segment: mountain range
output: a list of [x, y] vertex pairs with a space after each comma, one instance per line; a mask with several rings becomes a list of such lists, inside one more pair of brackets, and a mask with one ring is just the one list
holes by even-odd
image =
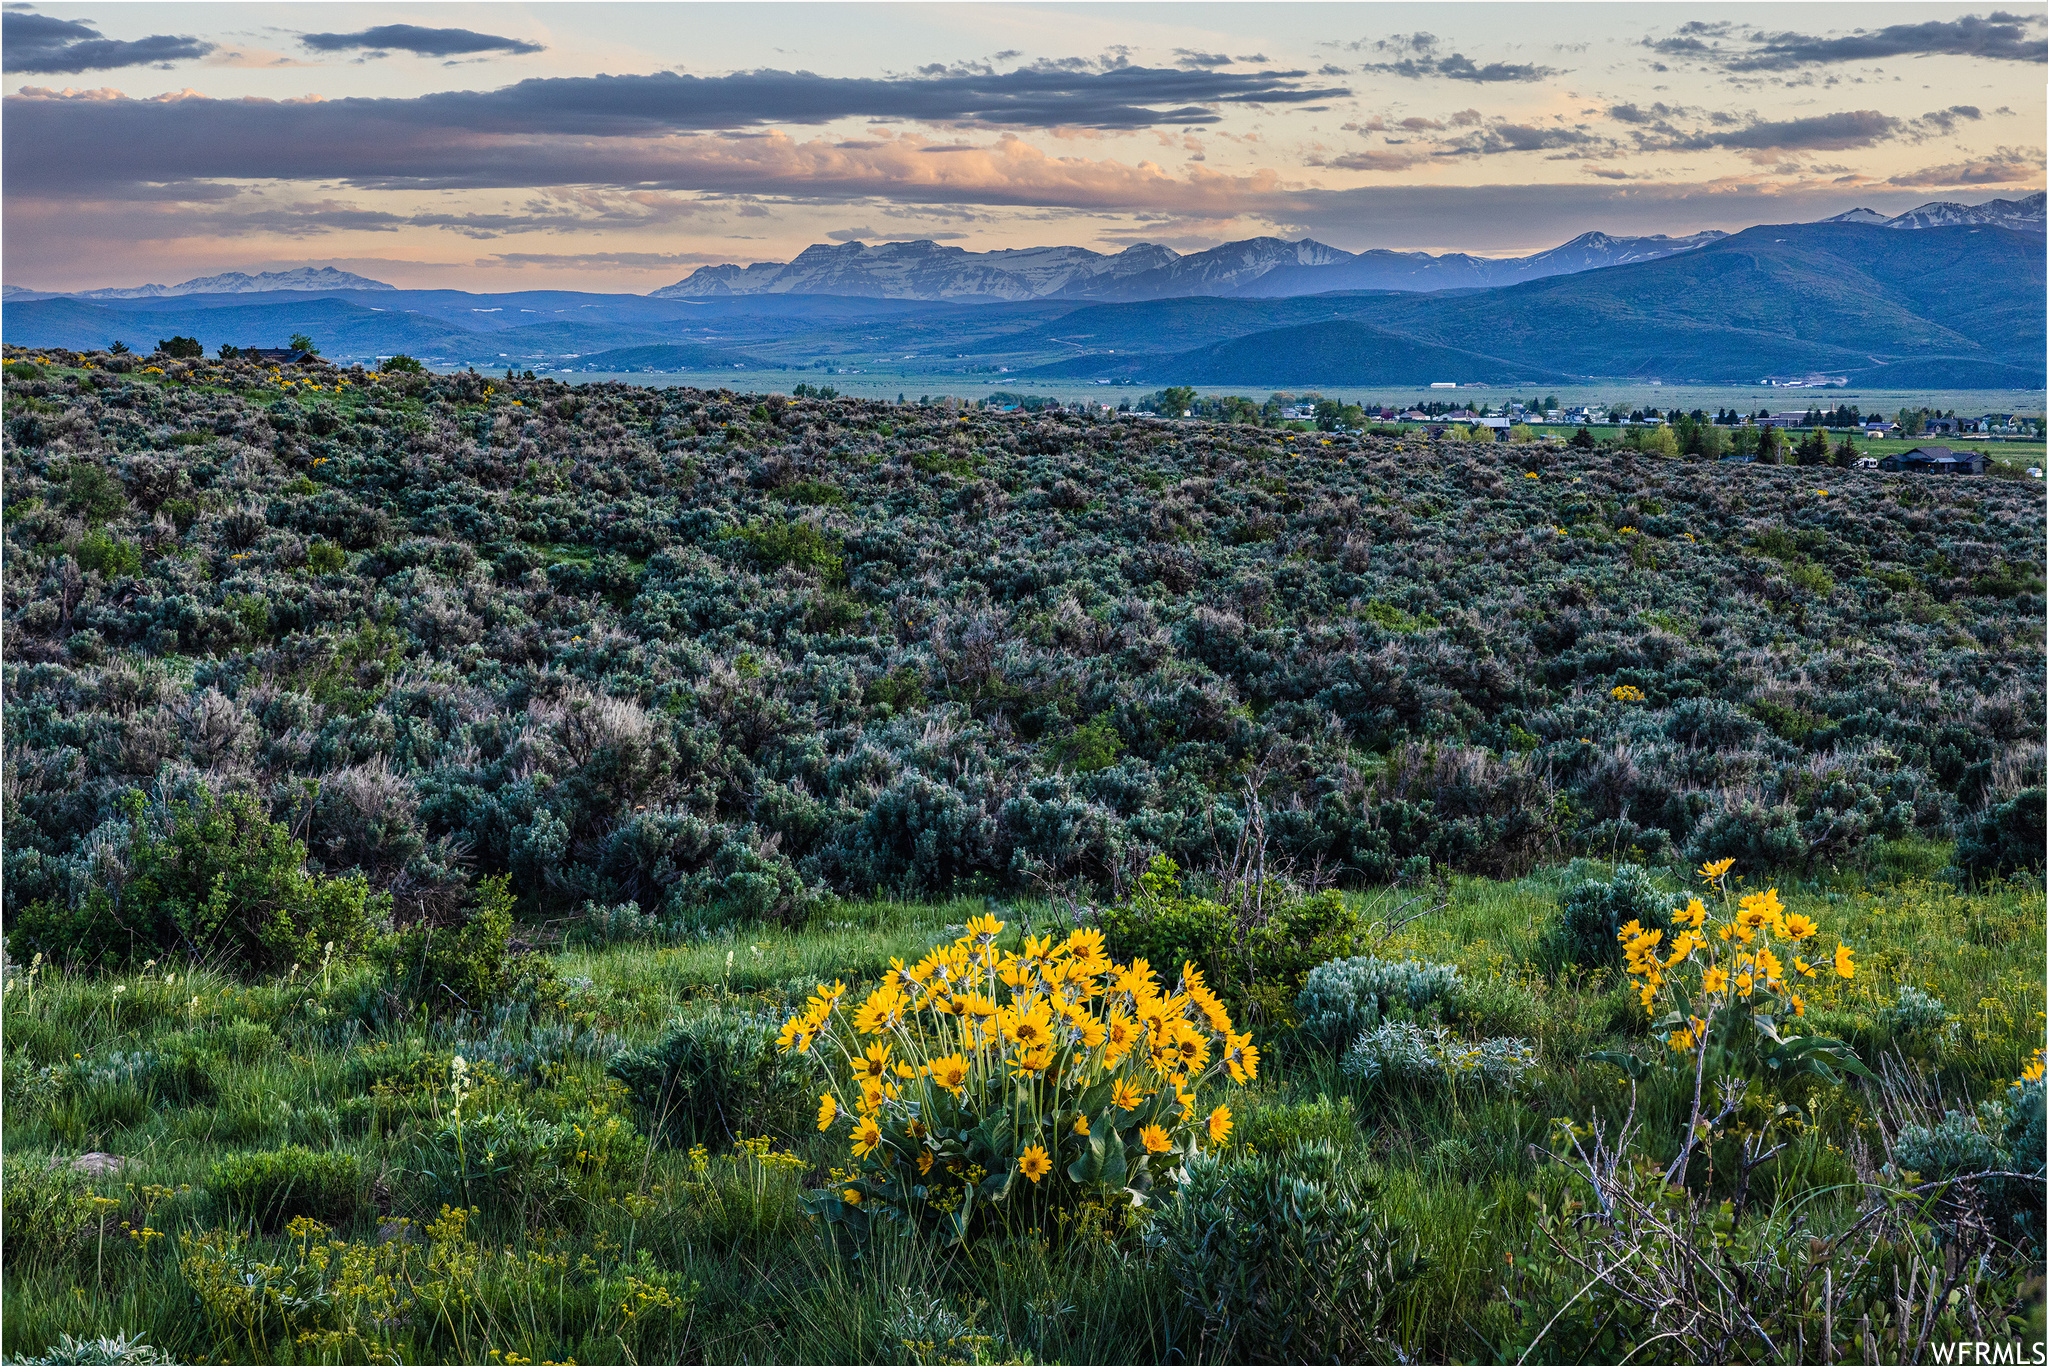
[[[1047, 299], [1141, 300], [1204, 296], [1274, 297], [1363, 289], [1421, 292], [1498, 286], [1661, 258], [1700, 249], [1729, 235], [1706, 230], [1687, 236], [1618, 237], [1589, 231], [1560, 246], [1525, 257], [1503, 258], [1381, 250], [1352, 253], [1314, 241], [1257, 237], [1186, 255], [1156, 244], [1137, 244], [1111, 256], [1075, 246], [975, 252], [926, 240], [810, 246], [791, 261], [703, 266], [651, 297], [698, 298], [770, 293], [978, 302]], [[1901, 229], [1992, 225], [2039, 233], [2044, 227], [2044, 196], [2038, 193], [2020, 201], [1995, 200], [1977, 207], [1936, 201], [1891, 218], [1862, 208], [1829, 220]]]
[[[207, 347], [279, 345], [295, 331], [314, 336], [331, 359], [371, 361], [403, 351], [433, 366], [599, 372], [773, 370], [904, 375], [998, 374], [1045, 379], [1286, 386], [1640, 377], [1675, 383], [1750, 383], [1764, 377], [1831, 373], [1868, 387], [2042, 388], [2043, 196], [1972, 206], [1931, 204], [1891, 218], [1861, 210], [1822, 223], [1774, 225], [1683, 239], [1585, 235], [1548, 252], [1508, 261], [1388, 252], [1341, 253], [1314, 242], [1259, 238], [1184, 256], [1153, 247], [1108, 255], [1067, 247], [976, 254], [926, 243], [813, 248], [786, 265], [710, 267], [702, 293], [606, 294], [543, 290], [496, 294], [400, 289], [340, 272], [348, 288], [307, 288], [322, 270], [207, 277], [178, 286], [94, 291], [94, 297], [7, 292], [6, 340], [84, 350], [190, 335]], [[780, 275], [802, 262], [807, 293], [784, 292]], [[977, 278], [973, 293], [944, 298], [945, 282]]]
[[206, 294], [244, 294], [278, 292], [322, 292], [340, 290], [393, 290], [395, 286], [331, 267], [298, 267], [290, 270], [257, 273], [231, 272], [195, 278], [176, 285], [148, 284], [130, 287], [111, 287], [77, 292], [67, 296], [9, 286], [4, 293], [5, 300], [63, 297], [98, 299], [156, 298]]
[[1421, 291], [1488, 286], [1648, 259], [1690, 250], [1727, 235], [1711, 231], [1683, 238], [1656, 237], [1617, 238], [1591, 231], [1562, 246], [1529, 257], [1504, 259], [1379, 250], [1353, 254], [1310, 239], [1252, 238], [1185, 255], [1158, 244], [1138, 244], [1112, 255], [1070, 246], [976, 253], [926, 240], [811, 246], [790, 262], [703, 266], [681, 281], [653, 292], [652, 298], [699, 298], [774, 293], [986, 302], [1040, 299], [1146, 299], [1242, 295], [1273, 296], [1364, 288]]
[[[1680, 383], [1749, 382], [1771, 375], [1831, 373], [1868, 386], [2041, 387], [2045, 334], [2039, 301], [2047, 284], [2040, 236], [1994, 226], [1933, 227], [1896, 233], [1850, 222], [1756, 227], [1687, 253], [1626, 266], [1453, 294], [1334, 293], [1265, 303], [1186, 300], [1082, 309], [1057, 320], [1063, 337], [1087, 336], [1097, 346], [1030, 372], [1047, 378], [1153, 378], [1172, 383], [1239, 384], [1282, 373], [1294, 384], [1550, 381], [1565, 375], [1636, 376]], [[1241, 311], [1205, 341], [1203, 311], [1219, 307]], [[1166, 337], [1182, 341], [1175, 349], [1143, 347]]]

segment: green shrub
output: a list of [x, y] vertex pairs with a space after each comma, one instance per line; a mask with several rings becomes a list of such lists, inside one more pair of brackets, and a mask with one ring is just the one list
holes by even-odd
[[776, 1048], [776, 1024], [770, 1018], [721, 1009], [673, 1024], [656, 1044], [614, 1056], [606, 1072], [625, 1085], [645, 1118], [651, 1135], [659, 1142], [681, 1147], [694, 1143], [726, 1143], [771, 1130], [802, 1097], [811, 1071]]
[[1262, 1105], [1243, 1114], [1232, 1142], [1257, 1153], [1284, 1154], [1319, 1143], [1342, 1149], [1354, 1145], [1359, 1137], [1353, 1099], [1348, 1095], [1334, 1098], [1323, 1092], [1312, 1101]]
[[1174, 860], [1156, 855], [1133, 895], [1102, 910], [1097, 923], [1112, 957], [1122, 961], [1143, 957], [1168, 981], [1177, 977], [1183, 964], [1192, 962], [1204, 973], [1208, 986], [1227, 1002], [1241, 1025], [1287, 1022], [1306, 975], [1318, 964], [1349, 953], [1359, 926], [1358, 917], [1335, 891], [1306, 896], [1281, 884], [1269, 882], [1263, 918], [1256, 906], [1234, 905], [1185, 893]]
[[378, 945], [378, 955], [384, 960], [392, 989], [400, 998], [435, 1014], [481, 1011], [506, 995], [522, 975], [552, 972], [541, 960], [514, 960], [508, 953], [515, 901], [509, 889], [509, 875], [501, 874], [480, 881], [473, 903], [455, 924], [437, 924], [425, 920], [393, 933]]
[[1553, 952], [1563, 960], [1587, 967], [1612, 967], [1622, 961], [1617, 936], [1621, 927], [1633, 920], [1648, 928], [1669, 931], [1672, 912], [1679, 908], [1680, 897], [1660, 890], [1646, 871], [1635, 864], [1621, 864], [1607, 883], [1589, 880], [1568, 891], [1548, 932]]
[[1425, 1268], [1420, 1259], [1402, 1250], [1405, 1234], [1379, 1215], [1355, 1166], [1327, 1144], [1313, 1144], [1293, 1152], [1231, 1159], [1207, 1153], [1190, 1159], [1178, 1189], [1163, 1198], [1145, 1234], [1169, 1281], [1180, 1288], [1185, 1313], [1202, 1345], [1201, 1359], [1226, 1364], [1369, 1360], [1398, 1291]]
[[80, 462], [70, 465], [64, 474], [67, 505], [91, 526], [116, 518], [127, 508], [127, 500], [119, 483], [107, 469], [95, 464]]
[[1327, 1048], [1340, 1050], [1362, 1032], [1374, 1028], [1395, 1011], [1420, 1012], [1437, 1003], [1447, 1001], [1461, 988], [1456, 965], [1385, 961], [1369, 955], [1335, 960], [1318, 966], [1308, 973], [1294, 1007], [1302, 1034]]
[[202, 786], [191, 799], [154, 811], [138, 791], [124, 802], [131, 837], [128, 878], [117, 884], [92, 884], [74, 905], [42, 900], [25, 908], [7, 942], [16, 958], [39, 952], [55, 960], [105, 964], [184, 955], [219, 962], [231, 970], [254, 976], [319, 963], [329, 954], [346, 961], [366, 943], [383, 902], [360, 875], [334, 877], [307, 872], [305, 846], [283, 825], [270, 821], [254, 798], [238, 793], [221, 799]]
[[140, 548], [130, 543], [117, 540], [97, 530], [87, 532], [80, 542], [75, 555], [81, 566], [111, 579], [138, 574], [143, 561]]
[[1122, 740], [1107, 716], [1099, 716], [1064, 736], [1047, 744], [1047, 754], [1060, 769], [1079, 773], [1093, 773], [1112, 766], [1123, 749]]
[[347, 564], [347, 553], [339, 546], [327, 540], [317, 540], [308, 548], [307, 559], [309, 569], [316, 574], [339, 573]]
[[424, 366], [416, 359], [404, 353], [385, 358], [379, 366], [380, 372], [389, 373], [420, 374], [424, 372]]
[[252, 1223], [263, 1230], [275, 1230], [301, 1215], [336, 1227], [353, 1219], [364, 1203], [365, 1181], [357, 1159], [348, 1153], [315, 1151], [296, 1145], [273, 1150], [240, 1154], [214, 1163], [207, 1188], [237, 1222]]
[[1994, 804], [1963, 822], [1954, 853], [1957, 867], [1969, 878], [1994, 879], [2016, 873], [2040, 873], [2044, 866], [2044, 849], [2048, 849], [2048, 790], [2038, 786], [2025, 789], [2006, 802]]
[[1383, 629], [1398, 634], [1409, 634], [1436, 628], [1439, 623], [1426, 613], [1418, 616], [1394, 605], [1374, 600], [1367, 603], [1361, 610], [1361, 615]]
[[844, 579], [844, 564], [838, 538], [808, 523], [797, 521], [761, 521], [750, 523], [733, 534], [745, 544], [760, 563], [769, 568], [788, 566], [815, 573], [826, 582], [838, 582]]

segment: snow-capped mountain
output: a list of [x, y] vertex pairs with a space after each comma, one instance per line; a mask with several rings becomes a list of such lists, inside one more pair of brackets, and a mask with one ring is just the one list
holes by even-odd
[[2038, 192], [2019, 200], [1993, 200], [1974, 207], [1951, 201], [1932, 202], [1892, 217], [1861, 207], [1821, 221], [1831, 223], [1857, 223], [1896, 229], [1916, 229], [1963, 226], [1997, 226], [2013, 230], [2040, 233], [2044, 231], [2044, 204], [2048, 204], [2048, 194]]
[[257, 273], [231, 272], [193, 279], [171, 286], [148, 284], [139, 286], [106, 288], [79, 292], [71, 297], [93, 299], [125, 299], [164, 297], [199, 294], [235, 294], [277, 291], [299, 292], [341, 290], [394, 290], [394, 286], [331, 267], [300, 267], [290, 270]]
[[811, 245], [790, 262], [702, 266], [683, 280], [653, 292], [655, 298], [724, 297], [755, 294], [811, 294], [931, 300], [1018, 301], [1051, 296], [1078, 280], [1115, 279], [1152, 270], [1179, 257], [1161, 245], [1139, 244], [1113, 255], [1070, 246], [1012, 249], [978, 253], [925, 240], [868, 244]]
[[936, 300], [1100, 299], [1125, 301], [1194, 296], [1280, 297], [1347, 289], [1435, 290], [1499, 285], [1650, 259], [1695, 249], [1727, 235], [1710, 230], [1685, 237], [1617, 237], [1593, 231], [1533, 256], [1513, 258], [1375, 250], [1355, 254], [1315, 241], [1260, 236], [1185, 255], [1155, 244], [1138, 244], [1111, 256], [1071, 246], [1016, 249], [976, 253], [927, 241], [811, 246], [791, 262], [706, 266], [652, 295], [657, 298], [721, 297], [762, 293], [821, 294]]
[[1229, 243], [1178, 258], [1142, 272], [1112, 280], [1084, 279], [1070, 284], [1062, 292], [1065, 296], [1121, 300], [1231, 294], [1276, 270], [1291, 268], [1320, 269], [1353, 260], [1355, 255], [1306, 238], [1294, 242], [1274, 237], [1261, 237]]

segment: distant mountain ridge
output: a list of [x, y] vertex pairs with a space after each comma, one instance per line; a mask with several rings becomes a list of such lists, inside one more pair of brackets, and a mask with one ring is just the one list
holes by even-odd
[[2018, 231], [2042, 233], [2048, 225], [2048, 192], [2037, 192], [2020, 200], [1993, 200], [1981, 205], [1969, 206], [1951, 201], [1935, 201], [1890, 218], [1864, 206], [1821, 221], [1828, 223], [1850, 223], [1909, 230], [1937, 227], [1970, 226], [1996, 226]]
[[706, 266], [649, 296], [667, 299], [730, 297], [758, 294], [840, 295], [933, 301], [1132, 300], [1210, 296], [1276, 297], [1341, 289], [1386, 289], [1415, 292], [1491, 286], [1643, 260], [1695, 249], [1728, 235], [1710, 230], [1686, 237], [1616, 237], [1594, 231], [1530, 257], [1502, 258], [1380, 250], [1352, 253], [1310, 239], [1252, 238], [1185, 255], [1158, 244], [1138, 244], [1112, 255], [1072, 246], [973, 252], [927, 240], [811, 246], [791, 261]]
[[289, 270], [257, 273], [232, 272], [200, 277], [170, 286], [152, 284], [130, 287], [112, 287], [78, 292], [68, 297], [92, 299], [117, 299], [171, 297], [200, 294], [240, 294], [348, 290], [395, 290], [395, 286], [331, 267], [300, 267]]

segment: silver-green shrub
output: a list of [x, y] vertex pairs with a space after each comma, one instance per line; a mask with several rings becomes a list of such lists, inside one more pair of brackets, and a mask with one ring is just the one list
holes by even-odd
[[1440, 1025], [1424, 1026], [1395, 1019], [1359, 1035], [1344, 1055], [1342, 1066], [1346, 1074], [1363, 1083], [1409, 1083], [1435, 1086], [1475, 1081], [1511, 1089], [1537, 1061], [1536, 1047], [1526, 1039], [1506, 1037], [1468, 1044]]
[[1457, 966], [1416, 961], [1387, 961], [1368, 955], [1335, 960], [1316, 967], [1308, 975], [1294, 1005], [1303, 1034], [1333, 1049], [1377, 1026], [1398, 1008], [1417, 1013], [1452, 996], [1460, 986]]
[[1931, 1036], [1944, 1030], [1949, 1022], [1947, 1007], [1939, 998], [1911, 985], [1902, 985], [1893, 1004], [1882, 1009], [1878, 1016], [1880, 1024], [1897, 1036]]

